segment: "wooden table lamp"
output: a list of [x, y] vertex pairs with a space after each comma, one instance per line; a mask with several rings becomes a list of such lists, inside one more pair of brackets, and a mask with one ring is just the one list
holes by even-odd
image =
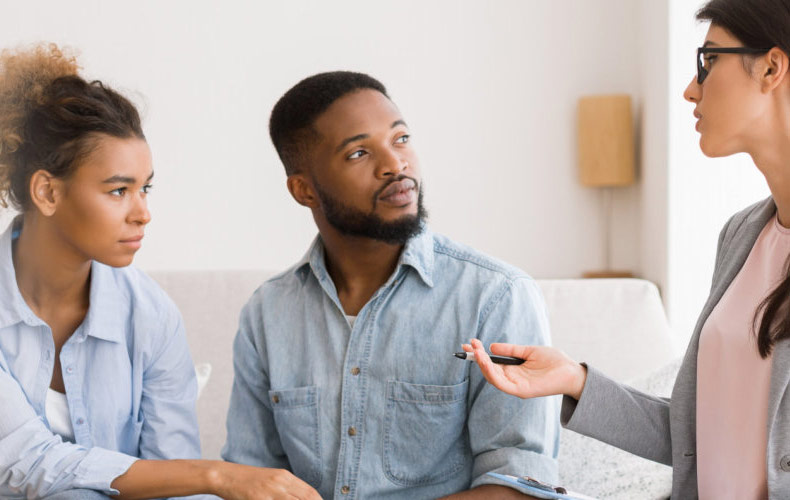
[[605, 229], [604, 240], [605, 270], [586, 272], [582, 275], [587, 278], [622, 277], [633, 277], [632, 272], [611, 270], [611, 255], [612, 188], [632, 185], [635, 181], [635, 159], [633, 121], [631, 107], [631, 99], [629, 95], [602, 95], [583, 97], [579, 100], [578, 115], [578, 137], [580, 182], [586, 186], [602, 188], [603, 194]]

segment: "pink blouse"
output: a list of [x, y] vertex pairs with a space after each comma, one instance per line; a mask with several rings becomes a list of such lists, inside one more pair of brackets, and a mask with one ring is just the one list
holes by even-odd
[[703, 326], [699, 343], [697, 374], [697, 466], [699, 499], [734, 499], [743, 500], [766, 499], [768, 494], [766, 465], [767, 449], [767, 417], [772, 359], [762, 359], [758, 353], [753, 324], [755, 309], [785, 276], [787, 259], [790, 254], [790, 229], [782, 227], [775, 216], [763, 229], [743, 266]]

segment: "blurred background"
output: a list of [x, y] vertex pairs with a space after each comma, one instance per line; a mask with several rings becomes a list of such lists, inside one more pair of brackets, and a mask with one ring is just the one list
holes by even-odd
[[[719, 229], [732, 213], [768, 195], [764, 181], [747, 156], [709, 160], [700, 153], [691, 105], [681, 95], [695, 72], [695, 53], [708, 28], [693, 21], [698, 0], [407, 0], [391, 3], [351, 0], [227, 1], [187, 0], [125, 2], [98, 0], [74, 2], [32, 0], [0, 3], [0, 46], [8, 48], [47, 40], [78, 49], [84, 76], [108, 82], [140, 106], [157, 173], [149, 200], [153, 218], [135, 264], [146, 270], [238, 269], [285, 269], [301, 257], [317, 231], [307, 209], [296, 204], [286, 191], [284, 170], [268, 138], [268, 116], [276, 100], [297, 81], [316, 72], [344, 69], [369, 73], [384, 83], [409, 124], [422, 167], [432, 229], [520, 267], [536, 278], [574, 278], [605, 265], [605, 218], [600, 191], [579, 183], [576, 128], [578, 98], [595, 94], [628, 94], [632, 97], [635, 131], [636, 183], [612, 191], [611, 264], [659, 285], [672, 327], [681, 341], [689, 335], [709, 288]], [[13, 214], [5, 211], [0, 219], [4, 226]]]

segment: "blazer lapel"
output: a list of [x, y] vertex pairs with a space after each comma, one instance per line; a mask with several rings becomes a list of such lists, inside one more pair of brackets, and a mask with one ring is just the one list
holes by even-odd
[[[770, 388], [770, 395], [768, 411], [768, 429], [773, 429], [779, 406], [783, 396], [787, 390], [790, 382], [790, 341], [784, 340], [775, 344], [772, 354], [772, 364]], [[769, 435], [769, 443], [772, 436]]]

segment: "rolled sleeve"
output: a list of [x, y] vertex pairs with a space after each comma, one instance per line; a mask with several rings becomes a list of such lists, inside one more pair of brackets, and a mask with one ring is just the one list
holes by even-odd
[[[474, 457], [472, 487], [484, 484], [502, 484], [486, 473], [493, 472], [520, 476], [528, 475], [547, 482], [556, 482], [558, 477], [557, 457], [559, 442], [559, 419], [560, 397], [547, 397], [524, 400], [505, 394], [486, 382], [479, 370], [470, 370], [469, 431], [470, 441]], [[520, 276], [503, 284], [486, 309], [478, 337], [486, 346], [495, 342], [534, 345], [550, 345], [549, 327], [544, 301], [533, 279]]]
[[20, 387], [6, 371], [0, 369], [0, 481], [0, 491], [6, 491], [32, 498], [38, 498], [65, 490], [82, 488], [98, 490], [108, 494], [119, 494], [110, 485], [115, 478], [123, 474], [137, 459], [128, 455], [99, 448], [87, 449], [79, 445], [65, 442], [50, 431], [29, 405]]

